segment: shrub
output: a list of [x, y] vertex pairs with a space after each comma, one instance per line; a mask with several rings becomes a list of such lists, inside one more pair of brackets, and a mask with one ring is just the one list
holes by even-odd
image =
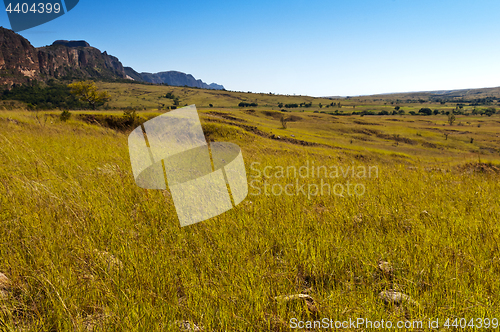
[[70, 119], [71, 115], [71, 114], [68, 110], [64, 110], [60, 115], [60, 117], [59, 117], [61, 121], [65, 122]]
[[138, 117], [138, 116], [135, 109], [131, 110], [130, 109], [124, 111], [123, 116], [125, 119], [126, 125], [130, 126], [134, 126], [137, 121]]

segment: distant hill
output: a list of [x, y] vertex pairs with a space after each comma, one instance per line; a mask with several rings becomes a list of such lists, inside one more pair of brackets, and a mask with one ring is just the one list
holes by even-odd
[[117, 58], [90, 46], [88, 42], [82, 40], [78, 41], [56, 40], [52, 45], [38, 48], [33, 47], [28, 40], [11, 30], [0, 27], [0, 85], [9, 85], [26, 83], [32, 80], [38, 80], [45, 81], [49, 79], [86, 79], [109, 80], [129, 79], [141, 82], [160, 83], [176, 86], [184, 86], [219, 90], [223, 90], [224, 86], [213, 83], [209, 85], [191, 75], [174, 71], [162, 72], [154, 74], [148, 73], [139, 73], [129, 67], [123, 67], [122, 63]]
[[224, 86], [214, 83], [208, 84], [199, 79], [195, 79], [192, 75], [176, 71], [170, 71], [155, 73], [149, 73], [145, 72], [139, 73], [129, 67], [125, 67], [125, 71], [128, 76], [134, 80], [158, 84], [167, 84], [173, 86], [184, 86], [202, 88], [206, 89], [221, 90], [225, 90]]
[[358, 100], [375, 100], [398, 101], [423, 101], [421, 100], [439, 102], [439, 101], [446, 102], [460, 102], [475, 101], [485, 99], [500, 100], [500, 87], [494, 87], [490, 88], [466, 89], [444, 90], [412, 92], [390, 93], [363, 96], [349, 97], [347, 98]]

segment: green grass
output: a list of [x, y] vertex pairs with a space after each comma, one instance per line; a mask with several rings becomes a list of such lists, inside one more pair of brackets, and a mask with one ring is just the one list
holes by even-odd
[[[236, 142], [242, 149], [250, 185], [248, 197], [236, 208], [210, 220], [180, 229], [169, 191], [144, 190], [135, 185], [128, 157], [127, 133], [85, 123], [73, 117], [65, 123], [53, 118], [39, 123], [32, 113], [20, 111], [0, 112], [0, 240], [0, 269], [12, 282], [0, 298], [0, 327], [7, 331], [176, 331], [175, 322], [186, 320], [203, 327], [203, 331], [289, 331], [290, 319], [309, 320], [327, 318], [338, 320], [362, 317], [373, 320], [420, 320], [454, 318], [497, 318], [500, 314], [498, 295], [500, 291], [498, 244], [500, 237], [500, 187], [498, 139], [499, 117], [457, 117], [457, 122], [471, 121], [469, 126], [443, 126], [445, 116], [342, 117], [306, 112], [293, 113], [303, 118], [282, 129], [280, 119], [257, 109], [254, 113], [216, 107], [200, 111], [203, 126], [211, 140]], [[366, 178], [293, 178], [256, 176], [267, 167], [307, 165], [379, 167], [378, 177]], [[279, 188], [298, 181], [307, 187], [325, 183], [347, 185], [347, 181], [365, 185], [365, 195], [266, 195], [262, 190], [263, 183]], [[388, 306], [377, 297], [383, 289], [396, 289], [412, 297], [420, 306]], [[255, 126], [262, 132], [319, 144], [311, 147], [272, 139], [243, 129], [240, 125]], [[279, 302], [274, 297], [308, 292], [319, 312], [307, 308], [305, 301]], [[378, 260], [388, 261], [395, 271], [389, 276], [377, 269]], [[416, 141], [414, 145], [390, 139], [396, 135]], [[425, 147], [424, 142], [437, 144], [438, 148]], [[220, 112], [240, 120], [224, 118]], [[452, 131], [447, 140], [442, 133]]]

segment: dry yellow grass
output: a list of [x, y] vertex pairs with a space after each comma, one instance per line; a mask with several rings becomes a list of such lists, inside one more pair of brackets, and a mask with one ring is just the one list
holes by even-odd
[[[498, 118], [467, 117], [468, 126], [443, 126], [444, 116], [344, 117], [311, 112], [285, 113], [302, 117], [282, 130], [279, 117], [260, 108], [252, 112], [214, 108], [200, 111], [204, 128], [211, 140], [231, 141], [241, 146], [251, 186], [246, 200], [228, 213], [192, 226], [180, 228], [169, 192], [139, 189], [133, 181], [127, 149], [127, 133], [84, 123], [74, 117], [64, 124], [55, 118], [40, 124], [31, 113], [20, 111], [0, 112], [0, 150], [0, 272], [9, 277], [10, 285], [1, 299], [0, 325], [8, 331], [177, 331], [179, 325], [199, 326], [205, 331], [289, 331], [292, 318], [303, 321], [327, 318], [342, 320], [360, 318], [395, 321], [458, 318], [497, 318], [500, 314], [498, 296], [500, 290], [498, 248], [500, 237], [500, 178], [498, 170]], [[377, 167], [377, 176], [321, 176], [277, 175], [280, 166], [299, 168], [307, 165], [343, 168]], [[347, 187], [349, 182], [364, 186], [364, 195], [312, 194], [311, 190], [323, 183]], [[417, 302], [419, 306], [385, 304], [380, 292], [397, 292]], [[295, 194], [272, 194], [292, 183]], [[310, 301], [276, 301], [293, 295]], [[391, 265], [390, 273], [381, 271], [380, 261]], [[446, 141], [442, 132], [453, 130]], [[305, 194], [296, 190], [297, 185], [304, 186]], [[282, 139], [270, 139], [271, 132]]]

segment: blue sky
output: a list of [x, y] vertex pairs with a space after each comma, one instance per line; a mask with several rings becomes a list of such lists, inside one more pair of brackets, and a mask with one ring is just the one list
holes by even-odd
[[[95, 47], [119, 58], [124, 66], [129, 66], [140, 72], [154, 72], [176, 70], [188, 73], [208, 83], [222, 84], [229, 90], [319, 96], [341, 96], [395, 92], [487, 87], [500, 86], [500, 0], [463, 1], [433, 0], [373, 0], [325, 1], [321, 0], [177, 1], [110, 1], [80, 0], [79, 4], [71, 11], [58, 19], [20, 33], [36, 47], [47, 45], [58, 39], [85, 40]], [[10, 28], [6, 14], [3, 10], [0, 14], [0, 25]]]

